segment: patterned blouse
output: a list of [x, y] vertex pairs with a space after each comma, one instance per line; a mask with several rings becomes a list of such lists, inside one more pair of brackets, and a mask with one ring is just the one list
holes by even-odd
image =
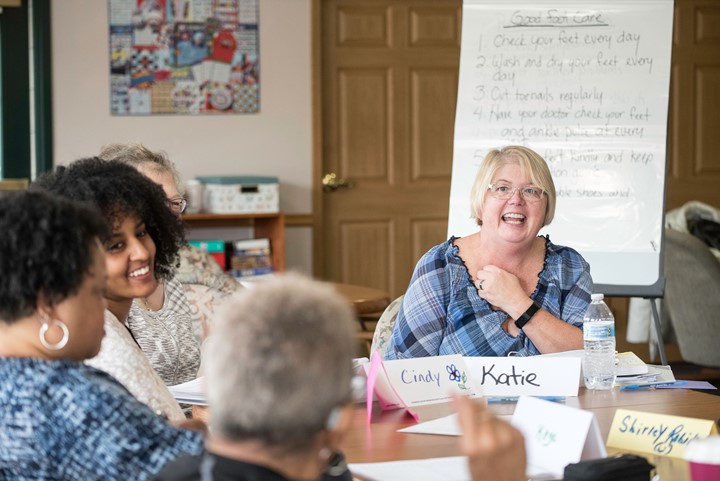
[[[392, 336], [384, 356], [387, 360], [450, 354], [460, 354], [466, 356], [504, 356], [513, 351], [525, 356], [541, 354], [522, 329], [516, 338], [502, 329], [501, 324], [508, 316], [506, 312], [492, 309], [487, 301], [481, 298], [463, 261], [460, 257], [454, 238], [431, 249], [419, 260], [397, 317]], [[546, 248], [544, 265], [531, 298], [554, 316], [579, 328], [593, 289], [589, 266], [579, 253], [571, 248], [555, 245], [545, 236]]]
[[171, 386], [186, 382], [196, 378], [200, 364], [200, 344], [194, 333], [192, 318], [189, 305], [183, 288], [177, 280], [171, 279], [164, 282], [165, 290], [163, 307], [157, 311], [144, 310], [137, 304], [137, 300], [133, 301], [126, 323], [130, 330], [153, 367], [166, 385]]
[[0, 479], [24, 480], [145, 480], [156, 474], [166, 463], [183, 454], [199, 454], [203, 448], [203, 439], [199, 433], [173, 427], [137, 400], [110, 375], [79, 362], [58, 360], [52, 361], [33, 358], [0, 358]]
[[239, 282], [233, 277], [225, 273], [215, 260], [205, 251], [197, 247], [190, 245], [186, 245], [179, 252], [180, 265], [175, 275], [175, 279], [182, 284], [192, 284], [203, 285], [219, 293], [223, 296], [230, 295], [237, 291], [241, 286]]
[[128, 328], [115, 317], [110, 311], [106, 309], [104, 321], [105, 333], [99, 354], [84, 362], [92, 367], [104, 371], [112, 376], [124, 386], [136, 399], [150, 407], [153, 412], [166, 417], [172, 421], [181, 421], [187, 419], [165, 384], [155, 371], [147, 358], [133, 338]]

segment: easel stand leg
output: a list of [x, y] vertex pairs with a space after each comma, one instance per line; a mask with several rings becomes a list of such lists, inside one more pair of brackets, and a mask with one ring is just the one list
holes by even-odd
[[651, 305], [655, 329], [656, 340], [661, 360], [661, 364], [664, 366], [668, 365], [665, 351], [664, 346], [660, 321], [655, 299], [651, 298], [647, 298]]

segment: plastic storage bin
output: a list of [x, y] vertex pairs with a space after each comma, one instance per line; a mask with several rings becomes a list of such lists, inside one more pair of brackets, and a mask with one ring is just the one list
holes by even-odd
[[226, 214], [235, 213], [274, 213], [279, 211], [279, 185], [277, 177], [250, 176], [217, 176], [213, 177], [196, 177], [203, 185], [203, 211], [210, 213]]

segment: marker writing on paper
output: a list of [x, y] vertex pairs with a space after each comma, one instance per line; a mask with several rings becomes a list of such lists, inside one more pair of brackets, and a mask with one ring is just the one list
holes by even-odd
[[407, 369], [403, 369], [401, 373], [401, 381], [405, 384], [422, 383], [426, 383], [437, 384], [438, 388], [440, 385], [440, 376], [439, 372], [434, 373], [429, 369], [424, 373], [418, 373], [413, 369], [411, 373]]
[[[507, 397], [488, 397], [487, 400], [488, 404], [509, 403], [518, 403], [519, 397], [517, 396], [511, 396]], [[531, 396], [539, 399], [552, 402], [564, 402], [566, 398], [563, 396]]]
[[684, 424], [671, 425], [662, 423], [656, 424], [645, 424], [645, 420], [639, 419], [635, 416], [631, 415], [627, 415], [621, 421], [618, 432], [650, 439], [655, 452], [666, 455], [671, 453], [675, 445], [685, 446], [694, 440], [700, 437], [698, 433], [687, 431]]
[[516, 366], [511, 366], [511, 373], [492, 373], [496, 366], [496, 365], [492, 364], [489, 369], [484, 366], [482, 368], [482, 375], [480, 384], [485, 385], [486, 381], [493, 380], [495, 385], [500, 385], [515, 386], [528, 384], [539, 387], [541, 385], [535, 381], [537, 381], [537, 374], [532, 372], [525, 374], [525, 370], [518, 374], [516, 371]]

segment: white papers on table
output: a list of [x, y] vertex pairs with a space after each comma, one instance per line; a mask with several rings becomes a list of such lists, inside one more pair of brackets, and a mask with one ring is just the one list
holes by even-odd
[[637, 355], [630, 351], [617, 354], [616, 376], [631, 376], [640, 375], [648, 373], [648, 365], [640, 359]]
[[373, 481], [395, 481], [403, 479], [418, 481], [471, 481], [466, 458], [457, 455], [457, 457], [435, 458], [427, 459], [355, 464], [350, 464], [349, 468], [353, 475], [359, 475]]
[[647, 373], [634, 376], [618, 376], [616, 379], [616, 384], [620, 385], [629, 384], [648, 385], [659, 384], [663, 384], [675, 382], [675, 378], [670, 366], [651, 365], [647, 365], [648, 369]]
[[[561, 475], [565, 465], [582, 460], [608, 456], [594, 416], [589, 412], [530, 397], [521, 397], [513, 416], [501, 416], [506, 420], [512, 417], [512, 424], [524, 434], [528, 457], [527, 476], [533, 479], [556, 479]], [[412, 479], [416, 481], [469, 481], [469, 474], [466, 467], [467, 462], [463, 456], [420, 460], [357, 464], [350, 466], [351, 471], [374, 481], [393, 481], [397, 479]], [[401, 432], [460, 436], [461, 431], [455, 414], [398, 430]]]
[[[429, 434], [455, 436], [460, 436], [462, 433], [458, 421], [457, 414], [454, 414], [429, 421], [428, 421], [397, 430], [398, 432], [422, 434]], [[513, 415], [499, 415], [497, 417], [507, 422], [511, 421]]]
[[167, 387], [175, 399], [180, 403], [202, 405], [208, 405], [203, 390], [203, 377], [198, 378], [178, 385]]
[[[462, 456], [450, 457], [371, 463], [350, 464], [349, 468], [352, 473], [373, 481], [395, 481], [402, 479], [417, 481], [471, 481], [466, 458]], [[556, 479], [556, 477], [539, 468], [528, 466], [526, 472], [527, 476], [533, 480]]]

